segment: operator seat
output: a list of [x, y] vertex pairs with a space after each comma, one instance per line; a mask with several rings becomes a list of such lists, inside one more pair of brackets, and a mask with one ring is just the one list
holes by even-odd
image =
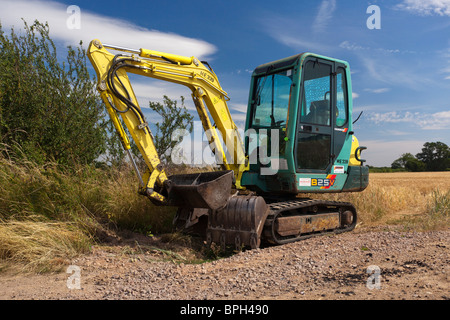
[[308, 123], [310, 123], [322, 125], [330, 125], [330, 101], [328, 100], [319, 100], [317, 101], [312, 101], [310, 107], [310, 111], [307, 116], [306, 116], [304, 121]]

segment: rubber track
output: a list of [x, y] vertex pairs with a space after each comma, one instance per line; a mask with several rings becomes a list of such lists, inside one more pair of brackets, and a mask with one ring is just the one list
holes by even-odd
[[[277, 202], [269, 204], [270, 210], [271, 210], [265, 222], [263, 233], [262, 231], [263, 239], [273, 244], [284, 244], [298, 241], [321, 235], [333, 234], [337, 234], [353, 230], [357, 222], [357, 216], [355, 207], [351, 203], [335, 201], [304, 199], [297, 200], [291, 200], [283, 202]], [[353, 219], [352, 224], [344, 228], [339, 228], [327, 231], [304, 234], [300, 234], [296, 236], [290, 236], [284, 237], [275, 235], [274, 227], [274, 223], [278, 215], [279, 215], [286, 211], [300, 209], [304, 209], [309, 207], [313, 208], [314, 206], [321, 207], [331, 207], [344, 208], [353, 212]], [[308, 213], [308, 215], [312, 215], [315, 213]], [[335, 210], [329, 212], [336, 212], [336, 208]]]

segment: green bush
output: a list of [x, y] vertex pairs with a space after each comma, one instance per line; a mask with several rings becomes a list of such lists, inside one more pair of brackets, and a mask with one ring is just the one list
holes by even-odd
[[41, 164], [49, 161], [69, 165], [76, 163], [83, 164], [93, 163], [99, 156], [105, 152], [108, 139], [107, 131], [108, 123], [104, 107], [95, 89], [95, 82], [88, 72], [86, 54], [81, 45], [77, 48], [67, 47], [66, 61], [60, 63], [61, 57], [49, 35], [49, 26], [36, 21], [30, 26], [25, 22], [24, 33], [18, 33], [12, 28], [10, 35], [6, 35], [0, 23], [0, 141], [18, 155], [24, 155], [26, 159]]

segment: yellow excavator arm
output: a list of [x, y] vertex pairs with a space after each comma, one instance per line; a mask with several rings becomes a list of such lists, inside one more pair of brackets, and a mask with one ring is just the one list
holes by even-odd
[[[236, 188], [241, 188], [240, 181], [242, 174], [246, 169], [246, 158], [243, 145], [237, 127], [231, 117], [227, 104], [228, 98], [227, 94], [221, 87], [216, 75], [206, 62], [202, 62], [194, 57], [187, 57], [144, 49], [138, 50], [103, 44], [98, 40], [93, 40], [90, 44], [88, 50], [88, 56], [97, 74], [98, 83], [97, 88], [119, 135], [124, 149], [128, 152], [140, 180], [141, 193], [160, 203], [165, 203], [165, 196], [155, 190], [160, 190], [156, 186], [162, 187], [164, 183], [168, 178], [165, 172], [154, 144], [154, 138], [141, 110], [127, 74], [131, 73], [187, 86], [192, 92], [192, 97], [211, 149], [224, 170], [234, 170]], [[142, 176], [130, 155], [130, 141], [120, 120], [119, 114], [142, 155], [147, 166], [146, 171]], [[110, 49], [121, 52], [114, 55], [106, 49]], [[226, 149], [222, 143], [217, 130], [221, 133]], [[214, 124], [210, 121], [210, 115]]]

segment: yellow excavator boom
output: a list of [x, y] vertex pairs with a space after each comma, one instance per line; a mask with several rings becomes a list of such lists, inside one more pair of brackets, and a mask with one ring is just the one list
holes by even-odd
[[[246, 169], [246, 159], [242, 142], [237, 127], [232, 119], [227, 105], [228, 95], [221, 87], [216, 75], [206, 62], [202, 62], [194, 57], [187, 57], [145, 49], [131, 49], [105, 44], [96, 39], [91, 42], [88, 48], [88, 56], [97, 74], [98, 83], [97, 88], [111, 118], [124, 148], [128, 153], [137, 172], [141, 186], [141, 193], [158, 202], [162, 203], [166, 201], [165, 196], [154, 190], [156, 186], [162, 187], [167, 177], [154, 144], [154, 138], [148, 124], [145, 119], [127, 74], [130, 73], [184, 85], [192, 91], [192, 97], [211, 149], [224, 170], [234, 170], [236, 188], [241, 188], [240, 181], [242, 174]], [[120, 119], [119, 114], [143, 157], [148, 169], [142, 176], [132, 158], [130, 152], [131, 144]], [[106, 49], [118, 51], [118, 54], [113, 54]], [[219, 131], [226, 146], [224, 146], [217, 131]]]

